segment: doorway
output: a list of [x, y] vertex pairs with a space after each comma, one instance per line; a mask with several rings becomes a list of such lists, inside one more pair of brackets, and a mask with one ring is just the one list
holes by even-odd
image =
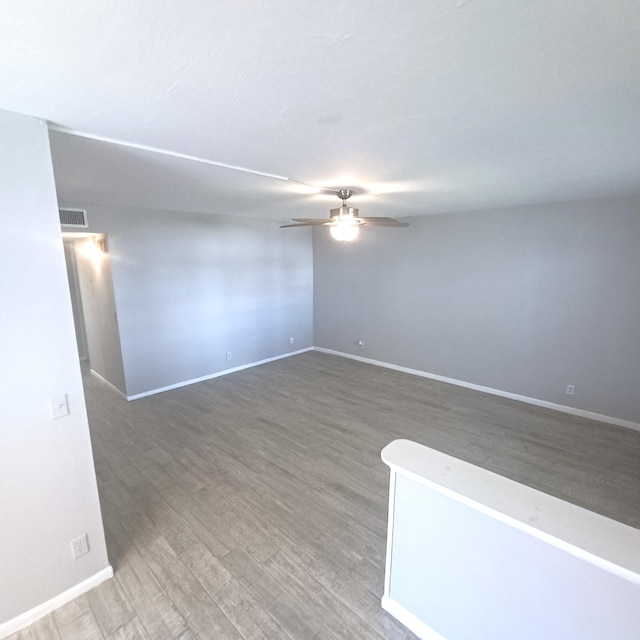
[[121, 394], [126, 396], [126, 388], [111, 264], [108, 239], [105, 234], [95, 233], [72, 233], [63, 233], [64, 248], [79, 356], [82, 368], [112, 386]]

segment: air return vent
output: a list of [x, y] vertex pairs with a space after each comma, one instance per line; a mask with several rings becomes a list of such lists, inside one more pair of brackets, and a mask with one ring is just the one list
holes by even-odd
[[86, 212], [84, 209], [80, 209], [60, 208], [59, 213], [60, 221], [61, 225], [66, 226], [80, 227], [84, 228], [88, 227]]

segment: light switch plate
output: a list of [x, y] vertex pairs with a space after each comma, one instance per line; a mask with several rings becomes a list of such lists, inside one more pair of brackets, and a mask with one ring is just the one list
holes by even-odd
[[69, 408], [67, 394], [59, 394], [49, 398], [50, 411], [50, 415], [52, 420], [60, 418], [69, 415]]

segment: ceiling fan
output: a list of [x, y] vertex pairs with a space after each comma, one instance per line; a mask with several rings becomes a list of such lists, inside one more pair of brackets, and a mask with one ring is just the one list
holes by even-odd
[[353, 240], [357, 237], [360, 227], [364, 226], [403, 227], [410, 225], [388, 217], [359, 217], [359, 209], [347, 206], [347, 201], [354, 192], [350, 189], [340, 189], [335, 193], [342, 201], [342, 206], [330, 210], [330, 219], [308, 218], [294, 219], [294, 224], [283, 225], [279, 228], [310, 226], [328, 226], [331, 234], [335, 239], [344, 243]]

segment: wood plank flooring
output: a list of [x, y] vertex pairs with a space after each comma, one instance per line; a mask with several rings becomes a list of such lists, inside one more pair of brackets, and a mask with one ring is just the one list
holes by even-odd
[[284, 640], [399, 639], [415, 637], [379, 608], [383, 582], [389, 472], [380, 459], [380, 449], [397, 437], [412, 439], [628, 524], [640, 528], [640, 433], [321, 353], [310, 352], [127, 404], [91, 377], [85, 383], [95, 459], [110, 558], [116, 577], [15, 635], [10, 640], [165, 640], [278, 638]]

